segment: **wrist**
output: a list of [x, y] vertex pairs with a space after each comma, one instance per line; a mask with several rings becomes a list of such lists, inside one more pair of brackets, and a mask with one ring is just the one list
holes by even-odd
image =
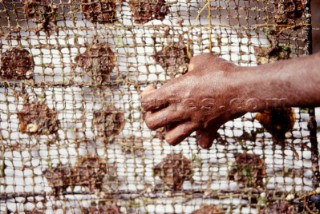
[[272, 85], [277, 85], [282, 84], [281, 80], [275, 71], [268, 71], [268, 69], [259, 66], [257, 67], [241, 67], [238, 72], [234, 73], [235, 85], [235, 91], [237, 91], [237, 96], [232, 101], [232, 109], [235, 109], [237, 114], [238, 113], [257, 112], [267, 108], [274, 107], [286, 106], [287, 102], [286, 97], [279, 96], [279, 94], [274, 92]]

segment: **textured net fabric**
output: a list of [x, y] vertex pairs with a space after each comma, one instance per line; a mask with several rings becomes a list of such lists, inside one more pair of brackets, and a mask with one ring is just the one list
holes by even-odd
[[139, 94], [149, 83], [158, 86], [177, 76], [186, 74], [190, 57], [211, 52], [239, 65], [250, 66], [311, 54], [310, 19], [310, 3], [305, 0], [283, 0], [279, 1], [257, 0], [118, 0], [72, 0], [68, 1], [34, 0], [2, 0], [0, 4], [0, 61], [0, 213], [202, 213], [269, 213], [275, 209], [302, 213], [316, 208], [311, 199], [318, 184], [318, 152], [314, 129], [314, 110], [294, 108], [280, 112], [280, 117], [287, 114], [284, 130], [280, 137], [264, 124], [264, 118], [273, 112], [250, 113], [221, 127], [218, 137], [210, 150], [203, 150], [196, 146], [194, 134], [174, 148], [163, 141], [163, 130], [151, 131], [145, 126], [139, 100]]

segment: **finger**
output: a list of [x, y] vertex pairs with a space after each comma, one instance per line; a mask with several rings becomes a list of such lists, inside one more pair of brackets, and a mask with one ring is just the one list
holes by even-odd
[[214, 130], [208, 131], [210, 130], [197, 130], [196, 135], [196, 141], [199, 146], [204, 149], [208, 149], [212, 146], [213, 142], [213, 141], [216, 137], [217, 136], [215, 131]]
[[213, 59], [214, 55], [211, 53], [206, 53], [208, 54], [203, 54], [198, 56], [192, 57], [189, 64], [188, 71], [191, 72], [197, 68], [197, 69], [202, 68], [202, 67], [207, 65], [207, 63], [208, 63]]
[[188, 122], [181, 124], [166, 132], [165, 139], [169, 145], [176, 145], [178, 144], [191, 134], [197, 127], [197, 124], [193, 122]]
[[140, 98], [142, 107], [142, 109], [145, 104], [146, 106], [146, 101], [144, 101], [144, 98], [148, 96], [148, 95], [153, 93], [156, 89], [153, 85], [148, 85], [143, 91], [140, 95]]
[[141, 98], [141, 104], [142, 108], [146, 111], [153, 111], [161, 109], [168, 106], [168, 104], [175, 101], [173, 98], [173, 97], [175, 93], [173, 91], [172, 86], [167, 86], [165, 85], [160, 88], [156, 90], [149, 91], [142, 95]]
[[145, 92], [141, 93], [141, 107], [146, 111], [153, 111], [159, 109], [163, 106], [165, 106], [168, 104], [168, 100], [162, 95], [165, 95], [164, 91], [162, 88], [155, 90], [151, 89], [151, 87]]
[[173, 104], [159, 111], [153, 112], [146, 112], [145, 115], [145, 122], [148, 127], [149, 128], [153, 130], [164, 126], [168, 126], [170, 124], [176, 123], [187, 119], [187, 114], [186, 116], [185, 111], [178, 111], [175, 104]]
[[151, 93], [153, 93], [151, 92], [157, 89], [152, 85], [148, 85], [140, 95], [141, 95], [141, 97], [145, 96]]

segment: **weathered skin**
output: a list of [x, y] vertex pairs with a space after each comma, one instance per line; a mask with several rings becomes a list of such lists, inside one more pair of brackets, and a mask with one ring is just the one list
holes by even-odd
[[320, 106], [320, 74], [318, 66], [318, 62], [320, 59], [320, 54], [316, 54], [312, 56], [253, 67], [240, 67], [215, 56], [211, 54], [204, 54], [191, 59], [189, 66], [189, 73], [172, 80], [156, 90], [153, 86], [148, 86], [141, 95], [141, 101], [142, 107], [145, 111], [145, 121], [148, 127], [154, 130], [161, 127], [166, 127], [166, 131], [165, 140], [172, 145], [177, 145], [187, 137], [194, 131], [197, 131], [197, 142], [201, 147], [206, 148], [210, 147], [219, 127], [228, 121], [236, 118], [248, 112], [262, 111], [267, 108], [274, 107], [291, 107], [296, 106], [303, 107]]

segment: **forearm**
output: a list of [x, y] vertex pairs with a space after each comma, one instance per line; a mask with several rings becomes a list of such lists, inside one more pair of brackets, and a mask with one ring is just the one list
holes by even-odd
[[245, 112], [259, 111], [271, 107], [279, 107], [283, 106], [290, 107], [303, 107], [320, 106], [320, 54], [316, 54], [311, 56], [303, 57], [296, 59], [283, 61], [276, 63], [249, 68], [243, 68], [243, 71], [236, 74], [239, 75], [237, 83], [241, 92], [240, 95], [241, 104], [239, 108]]

